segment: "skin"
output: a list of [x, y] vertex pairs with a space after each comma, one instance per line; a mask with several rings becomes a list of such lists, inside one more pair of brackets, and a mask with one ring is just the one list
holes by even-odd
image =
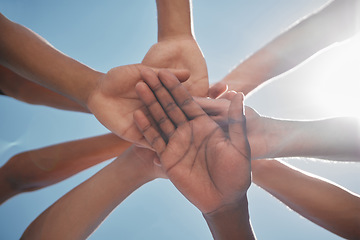
[[[1, 29], [6, 30], [0, 41], [1, 63], [20, 76], [42, 85], [73, 100], [95, 115], [104, 125], [122, 137], [138, 144], [142, 143], [137, 130], [132, 123], [132, 111], [143, 107], [134, 93], [134, 86], [141, 78], [139, 73], [144, 66], [152, 66], [155, 71], [160, 67], [174, 68], [172, 70], [181, 81], [187, 80], [191, 72], [191, 77], [186, 84], [192, 94], [206, 96], [208, 87], [206, 64], [199, 48], [191, 33], [177, 35], [178, 25], [174, 32], [166, 26], [176, 25], [186, 18], [191, 22], [190, 1], [157, 1], [159, 13], [159, 42], [150, 49], [142, 64], [137, 64], [117, 67], [104, 74], [93, 70], [59, 52], [43, 39], [26, 28], [10, 21], [1, 15]], [[57, 237], [61, 239], [69, 237], [81, 238], [89, 235], [109, 212], [110, 208], [115, 206], [114, 201], [118, 204], [137, 187], [150, 179], [161, 176], [158, 169], [150, 174], [138, 171], [145, 166], [137, 164], [135, 160], [131, 162], [131, 168], [122, 163], [121, 157], [104, 170], [62, 198], [34, 221], [23, 235], [24, 239], [39, 238], [39, 234], [45, 239]], [[133, 147], [130, 154], [123, 155], [134, 155], [136, 159], [141, 155], [149, 155], [151, 166], [153, 153], [146, 150]], [[108, 197], [99, 198], [99, 194], [85, 199], [94, 199], [88, 204], [84, 204], [84, 195], [100, 191]], [[141, 181], [134, 180], [130, 185], [116, 183], [112, 185], [114, 177], [122, 176], [124, 183], [135, 177]], [[45, 63], [54, 63], [47, 68], [43, 68]], [[70, 212], [74, 221], [67, 221]], [[185, 14], [179, 14], [179, 6], [183, 9]], [[186, 28], [191, 29], [191, 24], [183, 24]], [[161, 38], [164, 34], [168, 34], [165, 38]], [[89, 209], [95, 210], [89, 214]], [[79, 204], [85, 208], [78, 208]], [[39, 60], [32, 62], [33, 58]], [[75, 226], [77, 231], [73, 232]], [[23, 45], [24, 41], [28, 45]], [[104, 188], [103, 184], [109, 188]], [[93, 191], [95, 187], [98, 191]]]
[[319, 51], [338, 41], [342, 41], [356, 34], [359, 29], [360, 18], [357, 17], [359, 13], [358, 0], [334, 0], [329, 4], [312, 14], [301, 19], [286, 31], [267, 44], [262, 48], [243, 61], [221, 80], [221, 84], [228, 84], [229, 90], [240, 91], [247, 95], [269, 80], [295, 67]]
[[253, 182], [277, 198], [289, 207], [304, 217], [330, 231], [346, 239], [359, 239], [360, 235], [360, 196], [351, 192], [344, 188], [333, 183], [328, 180], [318, 177], [295, 168], [276, 160], [257, 160], [252, 162], [252, 170]]
[[83, 170], [106, 160], [116, 157], [126, 150], [131, 144], [121, 139], [113, 134], [106, 134], [104, 135], [62, 143], [42, 148], [20, 153], [14, 156], [0, 168], [0, 204], [12, 197], [21, 193], [37, 190], [59, 182]]
[[193, 96], [208, 96], [208, 75], [206, 63], [203, 55], [195, 39], [192, 22], [191, 5], [191, 0], [157, 0], [158, 24], [158, 42], [152, 46], [143, 59], [142, 63], [150, 67], [178, 69], [188, 69], [191, 74], [189, 80], [184, 83], [184, 85]]
[[151, 70], [144, 70], [142, 74], [145, 82], [137, 84], [136, 91], [150, 113], [156, 126], [151, 124], [151, 122], [142, 111], [135, 111], [134, 116], [136, 123], [148, 142], [155, 150], [159, 158], [162, 168], [167, 176], [182, 194], [202, 212], [215, 239], [254, 239], [249, 219], [246, 194], [251, 182], [250, 150], [246, 135], [246, 128], [242, 102], [243, 98], [242, 93], [234, 96], [229, 108], [229, 117], [230, 121], [228, 135], [222, 130], [195, 102], [189, 93], [171, 73], [165, 70], [160, 71], [158, 76]]
[[158, 177], [164, 177], [162, 170], [157, 166], [153, 164], [154, 152], [146, 149], [133, 146], [111, 163], [93, 176], [65, 195], [47, 209], [32, 222], [23, 234], [21, 239], [87, 239], [91, 234], [111, 212], [117, 206], [128, 197], [131, 193], [144, 184]]
[[[277, 119], [262, 116], [249, 107], [245, 107], [247, 124], [246, 123], [247, 135], [251, 149], [251, 157], [253, 160], [265, 158], [294, 157], [308, 157], [324, 159], [336, 161], [347, 161], [356, 162], [360, 161], [360, 123], [359, 119], [352, 117], [339, 117], [319, 120], [307, 121], [293, 121]], [[215, 121], [221, 126], [226, 129], [228, 123], [227, 110], [231, 99], [235, 92], [226, 92], [219, 99], [195, 98], [197, 102], [211, 117]]]
[[[141, 107], [141, 103], [138, 99], [135, 93], [134, 88], [137, 82], [141, 80], [140, 70], [146, 66], [143, 64], [136, 64], [117, 67], [112, 69], [105, 74], [94, 70], [58, 51], [45, 40], [30, 30], [22, 26], [11, 21], [4, 16], [0, 14], [0, 28], [3, 34], [0, 37], [0, 64], [17, 74], [25, 78], [73, 100], [95, 115], [95, 116], [103, 125], [122, 138], [138, 144], [146, 144], [141, 135], [133, 123], [132, 112]], [[179, 69], [183, 64], [177, 64], [180, 60], [176, 57], [171, 59], [171, 65], [176, 67], [173, 71], [181, 81], [187, 80], [190, 74], [189, 70]], [[169, 60], [166, 56], [162, 59], [154, 59], [147, 57], [146, 64], [153, 66], [161, 65], [160, 60]], [[193, 95], [201, 88], [195, 87], [196, 83], [194, 87]], [[153, 50], [150, 55], [156, 55], [157, 51]], [[188, 86], [192, 85], [189, 81]], [[188, 57], [182, 57], [183, 60]]]
[[[154, 44], [147, 53], [140, 65], [135, 65], [130, 69], [124, 69], [120, 67], [111, 70], [98, 84], [100, 91], [95, 92], [90, 98], [90, 109], [98, 119], [104, 125], [122, 117], [124, 124], [120, 126], [119, 124], [114, 124], [107, 126], [111, 131], [118, 133], [125, 139], [147, 147], [147, 143], [134, 124], [133, 119], [133, 112], [143, 106], [134, 91], [135, 84], [140, 81], [141, 77], [140, 72], [144, 69], [144, 65], [156, 68], [167, 68], [172, 70], [182, 82], [187, 80], [184, 84], [191, 93], [196, 96], [206, 96], [208, 87], [208, 77], [206, 63], [201, 51], [194, 38], [192, 29], [191, 2], [188, 0], [177, 0], [175, 1], [163, 0], [156, 1], [158, 13], [158, 43]], [[136, 79], [135, 81], [119, 82], [117, 76], [125, 76], [126, 79]]]
[[23, 77], [4, 67], [0, 65], [0, 89], [4, 94], [17, 100], [31, 104], [39, 105], [43, 105], [59, 109], [89, 113], [89, 110], [72, 100], [60, 94], [50, 90]]
[[[18, 71], [16, 73], [5, 67], [0, 66], [0, 72], [1, 76], [0, 87], [7, 95], [30, 103], [46, 105], [62, 109], [89, 112], [88, 107], [102, 123], [122, 137], [141, 144], [142, 138], [132, 120], [132, 112], [142, 106], [134, 91], [135, 84], [141, 79], [140, 70], [144, 67], [142, 64], [123, 66], [112, 69], [106, 74], [99, 73], [66, 56], [54, 48], [50, 44], [27, 28], [12, 22], [1, 15], [0, 20], [1, 28], [9, 34], [2, 36], [0, 50], [2, 63]], [[207, 89], [207, 74], [205, 61], [192, 35], [190, 1], [157, 1], [159, 20], [159, 43], [154, 45], [145, 57], [144, 62], [153, 66], [164, 67], [164, 60], [167, 68], [173, 66], [179, 69], [174, 69], [180, 79], [186, 80], [190, 72], [182, 70], [182, 67], [190, 67], [194, 84], [187, 83], [193, 94], [204, 95], [208, 92], [201, 89]], [[43, 182], [53, 182], [57, 177], [58, 168], [52, 169], [52, 175], [48, 171], [45, 180], [43, 171], [26, 160], [30, 154], [33, 158], [51, 159], [49, 165], [53, 165], [51, 161], [58, 161], [57, 156], [53, 156], [51, 152], [57, 152], [65, 146], [72, 146], [76, 151], [63, 154], [64, 159], [86, 159], [86, 156], [95, 155], [94, 151], [84, 153], [80, 142], [71, 142], [16, 155], [4, 166], [3, 183], [7, 190], [3, 192], [4, 197], [2, 201], [20, 192], [42, 187]], [[43, 84], [72, 98], [77, 100], [80, 104], [38, 84]], [[72, 86], [72, 79], [76, 75], [84, 86]], [[51, 62], [49, 69], [41, 66], [46, 60]], [[114, 119], [122, 119], [121, 124], [113, 125]], [[77, 71], [83, 73], [85, 79], [77, 75]], [[81, 96], [76, 91], [78, 87], [82, 89]], [[21, 169], [33, 169], [28, 172], [22, 172]], [[37, 57], [38, 61], [32, 61], [33, 55]], [[123, 141], [123, 148], [130, 145]], [[59, 66], [64, 67], [59, 75]], [[30, 78], [33, 82], [20, 75], [21, 74]], [[37, 178], [37, 184], [33, 183], [33, 178]], [[96, 145], [93, 140], [91, 145]], [[20, 180], [26, 177], [26, 181]], [[22, 46], [23, 51], [19, 52]], [[36, 48], [36, 52], [31, 48]], [[27, 44], [23, 44], [26, 40]]]
[[[300, 156], [320, 158], [341, 161], [360, 161], [360, 121], [354, 118], [337, 118], [306, 122], [296, 121], [287, 121], [263, 117], [247, 106], [246, 110], [247, 128], [247, 134], [249, 141], [253, 160], [251, 164], [253, 181], [292, 209], [311, 221], [338, 235], [347, 239], [359, 239], [359, 196], [325, 179], [310, 174], [275, 160], [254, 160], [265, 156], [282, 157]], [[226, 92], [216, 100], [199, 98], [195, 99], [210, 116], [222, 126], [226, 126], [226, 108], [229, 104], [228, 100], [235, 92]]]
[[[103, 125], [107, 127], [111, 131], [126, 140], [146, 147], [147, 143], [133, 122], [133, 113], [134, 111], [143, 107], [143, 105], [137, 96], [135, 90], [135, 86], [141, 79], [141, 69], [147, 68], [139, 63], [138, 65], [130, 65], [117, 67], [112, 69], [99, 80], [96, 89], [89, 97], [88, 104], [89, 109]], [[188, 71], [174, 70], [183, 81], [188, 78]], [[117, 121], [116, 119], [121, 119], [121, 121]]]

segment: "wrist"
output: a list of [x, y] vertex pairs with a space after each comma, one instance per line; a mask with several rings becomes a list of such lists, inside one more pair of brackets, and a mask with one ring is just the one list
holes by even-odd
[[252, 229], [249, 216], [247, 196], [245, 195], [242, 199], [232, 204], [228, 204], [210, 213], [203, 214], [204, 217], [210, 229], [214, 239], [255, 239]]
[[84, 86], [83, 92], [78, 100], [79, 103], [86, 108], [91, 112], [90, 107], [91, 103], [91, 99], [92, 95], [96, 92], [101, 81], [105, 75], [104, 73], [93, 70], [92, 71], [89, 75], [88, 79], [89, 79], [87, 86]]
[[193, 36], [192, 27], [192, 17], [190, 0], [156, 0], [158, 16], [158, 41], [170, 38], [175, 38], [183, 36]]
[[265, 117], [262, 117], [263, 125], [265, 128], [263, 135], [267, 146], [265, 152], [261, 155], [255, 159], [267, 158], [290, 157], [288, 150], [288, 146], [292, 146], [293, 139], [297, 138], [296, 134], [293, 130], [293, 124], [291, 121], [274, 119]]
[[156, 166], [154, 166], [153, 161], [152, 159], [148, 159], [134, 158], [134, 169], [139, 172], [139, 177], [145, 182], [143, 183], [149, 182], [158, 178], [159, 177], [155, 169]]
[[154, 166], [153, 161], [152, 155], [147, 155], [149, 154], [145, 152], [150, 150], [145, 149], [133, 146], [132, 146], [123, 153], [123, 154], [116, 159], [119, 162], [119, 167], [123, 167], [121, 165], [126, 165], [129, 171], [131, 171], [138, 181], [144, 183], [148, 182], [160, 177], [156, 171]]
[[247, 134], [249, 142], [251, 149], [251, 159], [254, 160], [266, 158], [274, 158], [274, 157], [279, 149], [279, 145], [282, 140], [283, 135], [281, 129], [278, 125], [277, 120], [257, 114], [254, 114], [254, 110], [250, 108], [246, 108], [247, 128]]
[[257, 184], [258, 186], [262, 186], [262, 183], [266, 181], [267, 178], [268, 180], [268, 175], [273, 175], [275, 170], [273, 169], [280, 163], [276, 160], [272, 159], [258, 159], [260, 160], [255, 160], [251, 162], [252, 174], [252, 179], [253, 183]]
[[275, 62], [276, 58], [272, 52], [267, 50], [264, 48], [257, 52], [247, 58], [243, 61], [226, 76], [224, 77], [223, 82], [229, 85], [230, 90], [241, 91], [246, 95], [273, 77], [276, 76], [275, 72], [276, 72], [275, 68], [277, 63]]
[[238, 92], [242, 92], [245, 96], [249, 93], [259, 85], [263, 82], [256, 81], [258, 80], [253, 76], [254, 74], [253, 72], [249, 73], [248, 71], [242, 69], [241, 64], [240, 66], [231, 71], [231, 72], [224, 77], [221, 81], [227, 85], [229, 91], [232, 90]]
[[[152, 178], [150, 174], [140, 165], [135, 161], [132, 160], [135, 160], [131, 158], [129, 159], [123, 159], [120, 157], [115, 160], [116, 172], [117, 172], [115, 181], [119, 182], [123, 182], [125, 181], [131, 183], [132, 189], [136, 189], [140, 187], [148, 182], [152, 181], [155, 178]], [[124, 176], [126, 176], [125, 180]]]

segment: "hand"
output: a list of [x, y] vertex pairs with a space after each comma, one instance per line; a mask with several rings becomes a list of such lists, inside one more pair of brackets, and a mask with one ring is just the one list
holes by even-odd
[[194, 102], [192, 97], [173, 75], [167, 71], [163, 70], [159, 72], [160, 82], [156, 74], [149, 70], [141, 72], [146, 83], [137, 83], [136, 91], [160, 129], [162, 133], [159, 133], [142, 111], [136, 111], [133, 118], [148, 142], [158, 154], [162, 167], [169, 178], [182, 194], [202, 212], [206, 214], [215, 212], [223, 207], [237, 203], [244, 199], [251, 182], [250, 167], [250, 149], [247, 141], [245, 127], [245, 118], [243, 112], [243, 98], [241, 94], [237, 94], [233, 97], [229, 109], [229, 136]]
[[191, 36], [181, 36], [181, 37], [162, 40], [152, 46], [143, 59], [142, 64], [152, 67], [161, 68], [184, 69], [188, 69], [190, 72], [190, 78], [183, 84], [191, 94], [195, 96], [207, 96], [209, 84], [208, 83], [208, 75], [206, 63], [202, 53], [194, 38]]
[[[141, 145], [147, 145], [147, 143], [133, 122], [133, 112], [143, 106], [135, 92], [135, 86], [141, 79], [140, 70], [146, 67], [140, 64], [136, 64], [117, 67], [110, 70], [109, 72], [99, 79], [97, 85], [88, 98], [87, 105], [89, 109], [101, 123], [111, 131], [127, 141], [134, 142]], [[183, 81], [185, 80], [190, 76], [186, 70], [174, 70], [174, 73]]]
[[233, 70], [228, 74], [218, 83], [214, 85], [215, 88], [218, 84], [225, 84], [228, 86], [228, 90], [230, 90], [238, 92], [242, 92], [246, 95], [258, 86], [260, 84], [256, 84], [256, 81], [253, 79], [256, 74], [251, 71], [249, 73], [246, 69], [246, 67], [242, 67], [242, 65], [239, 65], [238, 67]]
[[212, 85], [209, 90], [209, 96], [212, 98], [217, 98], [223, 93], [228, 90], [231, 91], [241, 92], [246, 95], [247, 95], [253, 90], [259, 86], [263, 82], [269, 79], [264, 77], [268, 73], [265, 69], [254, 71], [254, 66], [244, 63], [242, 63], [225, 76], [222, 80]]
[[167, 177], [160, 165], [156, 163], [158, 159], [156, 154], [154, 151], [144, 148], [138, 147], [134, 145], [127, 151], [129, 152], [125, 153], [129, 155], [128, 159], [134, 162], [135, 161], [140, 164], [139, 165], [139, 171], [141, 170], [145, 170], [147, 175], [152, 179], [161, 178], [167, 178]]
[[211, 85], [209, 89], [209, 97], [213, 99], [219, 98], [225, 93], [228, 91], [228, 85], [223, 82], [219, 81], [221, 82], [216, 83]]
[[[251, 151], [251, 159], [254, 160], [273, 156], [273, 150], [276, 149], [276, 143], [279, 142], [278, 139], [274, 138], [274, 134], [269, 134], [272, 128], [276, 127], [275, 122], [271, 119], [260, 115], [253, 109], [251, 107], [245, 106], [246, 125], [247, 137], [250, 145]], [[228, 91], [223, 93], [216, 99], [205, 98], [195, 97], [194, 99], [207, 114], [226, 132], [228, 128], [228, 111], [231, 101], [231, 100], [236, 93], [232, 91]], [[208, 92], [213, 93], [219, 90], [210, 88]]]

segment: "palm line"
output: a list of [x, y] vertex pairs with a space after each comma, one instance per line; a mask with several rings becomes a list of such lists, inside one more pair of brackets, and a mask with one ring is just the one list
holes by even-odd
[[183, 160], [190, 150], [192, 143], [193, 145], [194, 140], [193, 131], [191, 131], [191, 135], [190, 142], [188, 146], [188, 147], [184, 153], [182, 157], [181, 157], [171, 166], [166, 170], [167, 175], [170, 171], [172, 169]]
[[[202, 146], [203, 145], [205, 144], [206, 145], [205, 149], [205, 153], [206, 155], [207, 144], [209, 140], [212, 136], [218, 129], [218, 127], [217, 127], [207, 135], [203, 140], [197, 149], [196, 154], [191, 167], [190, 172], [191, 173], [194, 167], [197, 157], [198, 154]], [[208, 170], [209, 170], [207, 164], [207, 159], [205, 154], [205, 161], [207, 169]], [[191, 127], [193, 128], [193, 124]]]
[[[205, 147], [205, 162], [207, 170], [210, 180], [213, 184], [216, 190], [221, 193], [220, 189], [218, 187], [215, 182], [213, 178], [210, 170], [208, 164], [208, 144], [207, 144], [210, 139], [210, 138], [216, 131], [213, 131], [211, 135], [208, 139], [206, 144]], [[218, 127], [214, 130], [218, 130], [216, 129], [220, 128], [221, 131], [221, 128], [219, 127]]]

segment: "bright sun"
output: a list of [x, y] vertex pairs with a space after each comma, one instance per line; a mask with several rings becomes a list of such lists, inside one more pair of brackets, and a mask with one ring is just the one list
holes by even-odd
[[312, 75], [314, 78], [309, 88], [310, 94], [310, 100], [320, 107], [330, 115], [335, 116], [351, 116], [360, 117], [360, 33], [358, 35], [343, 43], [336, 45], [313, 58], [314, 62], [313, 61]]

